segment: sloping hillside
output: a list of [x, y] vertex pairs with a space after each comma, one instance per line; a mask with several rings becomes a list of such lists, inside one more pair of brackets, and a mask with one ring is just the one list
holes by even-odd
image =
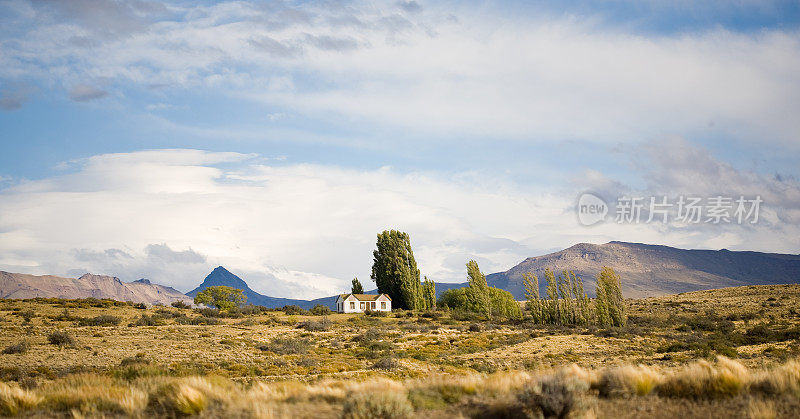
[[129, 283], [122, 282], [119, 278], [102, 275], [85, 274], [79, 278], [67, 278], [50, 275], [40, 276], [0, 271], [0, 298], [13, 299], [21, 299], [41, 297], [48, 297], [72, 299], [93, 297], [152, 304], [163, 304], [167, 305], [179, 300], [189, 301], [188, 297], [173, 288], [151, 283], [147, 280], [140, 280]]
[[[490, 285], [508, 290], [519, 299], [524, 299], [523, 272], [535, 272], [541, 280], [546, 267], [558, 272], [566, 269], [574, 271], [584, 279], [588, 294], [594, 295], [594, 279], [603, 266], [610, 266], [622, 277], [623, 294], [627, 297], [644, 297], [718, 288], [746, 285], [800, 283], [800, 255], [720, 250], [686, 250], [665, 246], [611, 241], [605, 244], [577, 244], [567, 249], [546, 255], [529, 258], [505, 272], [488, 275], [487, 279]], [[540, 283], [540, 288], [544, 290], [544, 283]]]

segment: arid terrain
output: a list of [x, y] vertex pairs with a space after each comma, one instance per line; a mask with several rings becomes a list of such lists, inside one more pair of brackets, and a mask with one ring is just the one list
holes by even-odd
[[800, 353], [800, 285], [763, 285], [694, 292], [670, 296], [627, 300], [628, 323], [625, 327], [605, 329], [534, 325], [525, 320], [504, 322], [479, 321], [463, 313], [440, 311], [415, 313], [399, 310], [387, 316], [351, 314], [312, 315], [303, 310], [271, 310], [250, 306], [228, 314], [209, 309], [154, 307], [94, 299], [78, 300], [0, 300], [0, 415], [176, 415], [292, 417], [365, 417], [364, 412], [384, 412], [383, 417], [531, 417], [566, 414], [576, 417], [795, 417], [800, 408], [800, 365], [794, 360]]

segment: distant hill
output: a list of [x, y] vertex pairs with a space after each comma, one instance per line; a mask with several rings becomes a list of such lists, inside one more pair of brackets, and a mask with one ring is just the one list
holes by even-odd
[[191, 297], [195, 296], [200, 292], [205, 289], [212, 286], [227, 286], [242, 290], [247, 299], [246, 303], [273, 308], [282, 307], [286, 305], [295, 305], [308, 310], [317, 304], [322, 304], [334, 309], [335, 305], [336, 296], [326, 297], [313, 300], [307, 300], [272, 297], [260, 294], [249, 288], [246, 282], [222, 266], [218, 266], [208, 275], [198, 287], [186, 294]]
[[720, 250], [686, 250], [666, 246], [612, 241], [601, 245], [582, 243], [555, 253], [529, 258], [505, 272], [487, 275], [489, 285], [510, 291], [518, 299], [524, 299], [523, 272], [535, 272], [540, 279], [540, 290], [544, 291], [543, 274], [546, 268], [553, 269], [557, 274], [566, 269], [571, 270], [583, 278], [588, 294], [594, 295], [596, 276], [603, 266], [610, 266], [621, 276], [623, 296], [633, 298], [662, 295], [735, 286], [800, 283], [800, 255]]
[[[519, 300], [524, 299], [523, 272], [534, 272], [540, 277], [540, 292], [544, 295], [544, 270], [549, 267], [557, 274], [564, 270], [572, 270], [582, 277], [588, 294], [594, 297], [596, 276], [603, 266], [611, 266], [621, 277], [624, 296], [634, 298], [738, 286], [800, 283], [800, 255], [720, 250], [685, 250], [666, 246], [612, 241], [601, 245], [582, 243], [554, 253], [528, 258], [508, 271], [486, 275], [489, 285], [510, 291]], [[307, 310], [320, 303], [334, 310], [336, 295], [312, 300], [273, 297], [260, 294], [250, 289], [246, 282], [220, 265], [210, 273], [197, 288], [184, 295], [172, 288], [150, 283], [146, 278], [126, 284], [114, 277], [87, 274], [77, 279], [0, 272], [0, 298], [58, 297], [63, 298], [109, 298], [122, 301], [169, 304], [177, 300], [190, 300], [206, 287], [222, 285], [244, 290], [248, 303], [273, 308], [294, 304]], [[437, 294], [441, 295], [446, 289], [462, 287], [467, 283], [436, 283]], [[376, 289], [366, 293], [377, 293]]]
[[67, 278], [50, 275], [40, 276], [0, 271], [0, 298], [7, 299], [22, 299], [39, 297], [72, 299], [83, 298], [106, 298], [121, 301], [128, 301], [140, 303], [168, 305], [177, 300], [190, 301], [188, 297], [173, 288], [151, 283], [147, 278], [128, 283], [122, 282], [119, 278], [102, 275], [85, 274], [79, 278]]

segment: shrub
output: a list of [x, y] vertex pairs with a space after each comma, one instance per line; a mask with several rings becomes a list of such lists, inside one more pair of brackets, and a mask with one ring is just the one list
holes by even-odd
[[26, 352], [29, 348], [27, 342], [23, 341], [9, 346], [5, 348], [2, 352], [4, 354], [21, 354]]
[[189, 325], [215, 325], [221, 323], [219, 319], [211, 317], [200, 316], [196, 317], [190, 317], [185, 315], [175, 317], [174, 321], [176, 324]]
[[283, 355], [292, 354], [300, 354], [307, 353], [312, 345], [312, 342], [306, 338], [283, 338], [279, 337], [274, 339], [268, 344], [266, 344], [259, 347], [262, 351], [271, 351], [277, 354]]
[[281, 310], [287, 315], [308, 315], [309, 313], [308, 311], [303, 309], [296, 305], [285, 305]]
[[191, 305], [184, 302], [185, 301], [179, 300], [171, 303], [171, 306], [175, 308], [183, 309], [187, 309], [191, 308]]
[[26, 310], [19, 313], [18, 313], [23, 319], [25, 324], [30, 323], [30, 322], [36, 315], [34, 311], [32, 310]]
[[15, 386], [0, 382], [0, 415], [5, 416], [14, 416], [37, 405], [41, 400], [41, 398], [30, 392]]
[[482, 328], [480, 324], [474, 323], [469, 325], [468, 330], [471, 332], [481, 332], [482, 330]]
[[589, 384], [585, 381], [573, 375], [557, 374], [534, 382], [524, 387], [518, 394], [518, 400], [523, 410], [531, 417], [555, 417], [559, 418], [576, 417], [590, 409], [590, 400], [587, 395]]
[[372, 367], [373, 369], [392, 370], [396, 369], [400, 367], [400, 365], [394, 357], [390, 356], [382, 358], [375, 363]]
[[320, 304], [316, 304], [311, 310], [308, 311], [313, 315], [318, 316], [328, 315], [332, 313], [332, 310], [328, 307], [324, 305]]
[[77, 321], [79, 326], [113, 326], [117, 325], [121, 322], [121, 318], [115, 316], [109, 315], [101, 315], [91, 318], [79, 318]]
[[413, 413], [413, 408], [405, 393], [398, 391], [373, 391], [369, 392], [353, 392], [348, 395], [345, 402], [342, 417], [345, 419], [399, 419], [410, 418]]
[[135, 322], [131, 325], [138, 326], [160, 326], [166, 324], [164, 317], [160, 315], [156, 314], [151, 316], [146, 314], [142, 314], [140, 318]]
[[59, 347], [68, 346], [75, 346], [76, 342], [72, 336], [66, 332], [62, 331], [54, 331], [48, 335], [48, 340], [50, 344], [61, 346]]
[[299, 327], [309, 331], [326, 331], [331, 328], [332, 322], [326, 317], [319, 320], [311, 320], [300, 323]]

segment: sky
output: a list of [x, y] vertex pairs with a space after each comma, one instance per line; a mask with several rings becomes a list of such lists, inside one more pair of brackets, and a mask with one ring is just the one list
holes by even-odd
[[[312, 299], [346, 291], [354, 275], [368, 288], [376, 234], [388, 228], [409, 232], [421, 274], [439, 282], [464, 282], [466, 261], [474, 258], [486, 273], [505, 271], [525, 259], [585, 242], [631, 241], [691, 248], [800, 253], [800, 5], [795, 1], [542, 1], [450, 2], [390, 1], [300, 2], [99, 0], [51, 1], [0, 0], [0, 271], [77, 276], [87, 272], [112, 275], [128, 282], [143, 277], [187, 292], [217, 265], [225, 266], [263, 294]], [[580, 196], [589, 193], [607, 205], [607, 216], [591, 226], [579, 217]], [[699, 223], [680, 221], [679, 197], [697, 197], [707, 206]], [[639, 223], [616, 219], [625, 199], [639, 197], [646, 204]], [[730, 221], [715, 223], [706, 219], [714, 196], [730, 200]], [[672, 204], [667, 222], [649, 220], [651, 198]], [[737, 198], [751, 204], [758, 199], [758, 217], [736, 222]]]

